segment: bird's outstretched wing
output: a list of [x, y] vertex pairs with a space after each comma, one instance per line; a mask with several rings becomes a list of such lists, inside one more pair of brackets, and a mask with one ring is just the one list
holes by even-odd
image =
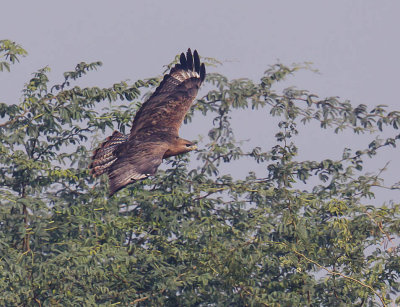
[[200, 64], [199, 56], [196, 49], [193, 54], [189, 48], [186, 54], [182, 53], [180, 56], [180, 64], [175, 65], [165, 77], [152, 95], [142, 106], [134, 118], [131, 130], [130, 139], [135, 137], [136, 134], [143, 130], [163, 131], [173, 134], [178, 135], [178, 131], [187, 112], [197, 94], [198, 90], [206, 75], [204, 63]]

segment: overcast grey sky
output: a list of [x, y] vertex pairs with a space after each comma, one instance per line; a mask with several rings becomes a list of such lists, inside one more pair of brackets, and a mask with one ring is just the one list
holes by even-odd
[[[144, 78], [160, 74], [163, 69], [162, 65], [169, 63], [176, 54], [190, 47], [199, 51], [200, 55], [214, 57], [225, 63], [217, 70], [233, 78], [242, 77], [258, 79], [268, 66], [278, 61], [287, 64], [309, 61], [321, 72], [317, 74], [308, 71], [300, 72], [287, 80], [286, 84], [309, 90], [323, 97], [332, 95], [351, 100], [355, 104], [363, 103], [368, 105], [387, 104], [393, 109], [400, 109], [398, 97], [400, 63], [399, 20], [400, 1], [349, 0], [323, 1], [318, 0], [264, 1], [134, 1], [130, 0], [108, 1], [101, 0], [69, 1], [46, 0], [42, 1], [9, 1], [1, 3], [0, 37], [19, 42], [30, 54], [18, 64], [12, 67], [12, 72], [0, 74], [0, 101], [14, 103], [19, 100], [21, 88], [33, 71], [48, 65], [52, 70], [51, 76], [54, 82], [60, 81], [64, 71], [71, 70], [79, 62], [102, 61], [104, 65], [98, 72], [92, 73], [80, 81], [80, 85], [106, 86], [122, 80]], [[332, 153], [331, 158], [337, 158], [343, 147], [352, 142], [352, 135], [334, 136], [316, 133], [302, 138], [301, 145], [309, 147], [301, 152], [302, 158], [313, 159]], [[241, 138], [250, 138], [255, 127], [258, 131], [251, 141], [256, 144], [265, 144], [271, 137], [265, 117], [247, 113], [236, 115], [241, 118]], [[386, 161], [397, 159], [400, 152], [396, 149], [386, 153], [374, 164], [373, 168], [383, 167]], [[182, 136], [191, 137], [198, 135], [198, 127], [194, 124], [182, 127]], [[398, 181], [398, 164], [393, 164], [393, 172], [388, 174], [392, 181]]]

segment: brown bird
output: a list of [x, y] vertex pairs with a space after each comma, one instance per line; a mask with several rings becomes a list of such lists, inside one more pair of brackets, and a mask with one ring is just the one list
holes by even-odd
[[206, 75], [204, 63], [200, 64], [200, 60], [197, 51], [192, 52], [189, 48], [187, 52], [180, 55], [180, 64], [176, 64], [164, 78], [153, 94], [141, 107], [135, 115], [129, 135], [125, 135], [118, 131], [114, 131], [98, 149], [94, 151], [90, 168], [93, 175], [98, 176], [104, 173], [108, 173], [110, 189], [110, 196], [131, 183], [155, 174], [163, 159], [188, 152], [197, 148], [195, 144], [179, 137], [178, 132], [185, 116], [197, 94], [200, 86], [204, 80]]

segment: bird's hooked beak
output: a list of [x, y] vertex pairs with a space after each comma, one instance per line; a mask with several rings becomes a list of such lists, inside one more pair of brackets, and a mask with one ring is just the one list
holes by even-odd
[[192, 150], [196, 150], [198, 148], [197, 145], [193, 144], [193, 145], [189, 147], [191, 151]]

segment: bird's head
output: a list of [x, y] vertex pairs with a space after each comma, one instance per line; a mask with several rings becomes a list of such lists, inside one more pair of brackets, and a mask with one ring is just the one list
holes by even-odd
[[185, 142], [185, 148], [189, 150], [188, 151], [196, 150], [198, 148], [196, 144], [191, 142], [187, 142], [186, 144]]
[[178, 146], [182, 152], [183, 153], [189, 152], [193, 150], [197, 149], [197, 145], [194, 143], [190, 141], [183, 139], [179, 138], [178, 141]]
[[170, 143], [170, 146], [164, 155], [163, 159], [164, 158], [186, 153], [191, 151], [197, 149], [197, 148], [196, 144], [190, 141], [177, 137], [174, 141]]

